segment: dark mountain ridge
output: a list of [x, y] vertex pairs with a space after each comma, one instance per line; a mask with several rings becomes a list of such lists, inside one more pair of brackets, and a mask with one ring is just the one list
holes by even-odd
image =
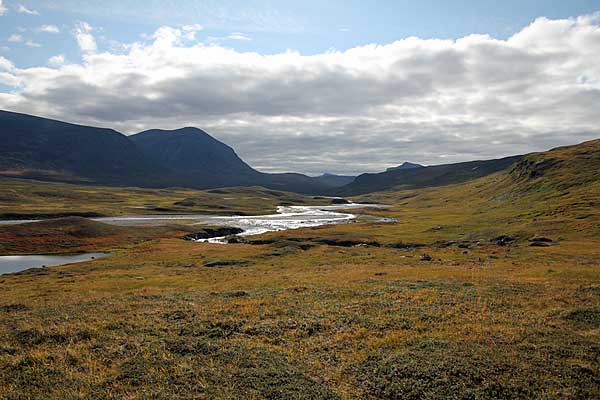
[[522, 159], [521, 155], [497, 159], [438, 165], [422, 167], [389, 169], [385, 172], [373, 174], [361, 174], [350, 184], [332, 191], [337, 195], [356, 195], [391, 189], [411, 189], [440, 186], [460, 183], [488, 175], [505, 169]]
[[401, 166], [391, 167], [386, 169], [386, 172], [397, 170], [403, 170], [410, 169], [421, 168], [425, 167], [423, 165], [409, 162], [405, 162], [400, 165]]
[[0, 174], [28, 178], [44, 178], [61, 181], [92, 182], [121, 185], [148, 185], [169, 175], [168, 169], [154, 165], [126, 136], [114, 130], [73, 124], [6, 111], [0, 111]]
[[268, 174], [257, 171], [240, 159], [232, 148], [215, 139], [200, 129], [188, 127], [171, 131], [154, 129], [142, 132], [128, 137], [114, 130], [84, 126], [23, 114], [0, 110], [0, 175], [34, 179], [124, 186], [161, 187], [177, 186], [204, 189], [233, 186], [258, 186], [307, 194], [323, 194], [337, 185], [318, 178], [295, 173]]

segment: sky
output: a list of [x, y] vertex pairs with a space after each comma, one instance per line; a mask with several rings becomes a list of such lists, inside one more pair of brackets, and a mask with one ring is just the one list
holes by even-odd
[[544, 150], [600, 137], [600, 0], [540, 1], [466, 1], [462, 0], [378, 1], [171, 0], [119, 1], [62, 0], [28, 1], [0, 0], [0, 108], [78, 123], [112, 128], [129, 135], [150, 128], [172, 129], [196, 125], [231, 146], [251, 165], [264, 172], [296, 171], [313, 175], [325, 172], [345, 174], [380, 171], [408, 160], [428, 165], [498, 157]]

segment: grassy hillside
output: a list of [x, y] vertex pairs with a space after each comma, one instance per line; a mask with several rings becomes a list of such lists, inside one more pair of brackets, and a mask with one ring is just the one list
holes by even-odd
[[[252, 244], [213, 245], [166, 237], [121, 250], [114, 256], [76, 265], [0, 276], [0, 398], [51, 398], [262, 399], [595, 399], [600, 397], [600, 200], [598, 140], [579, 145], [527, 156], [512, 169], [459, 185], [372, 194], [359, 199], [389, 203], [391, 208], [368, 212], [396, 217], [397, 223], [357, 223], [266, 234]], [[530, 247], [530, 238], [543, 236], [552, 240], [547, 247]]]
[[104, 250], [119, 248], [146, 241], [163, 237], [180, 237], [185, 233], [189, 233], [192, 229], [185, 227], [124, 227], [105, 224], [78, 217], [67, 217], [38, 222], [0, 226], [0, 255], [33, 254], [43, 254], [77, 252]]

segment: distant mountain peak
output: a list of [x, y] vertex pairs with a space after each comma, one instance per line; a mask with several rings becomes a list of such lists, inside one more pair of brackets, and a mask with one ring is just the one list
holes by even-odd
[[407, 162], [403, 162], [400, 166], [395, 167], [391, 167], [386, 170], [386, 172], [390, 171], [399, 170], [405, 170], [412, 169], [421, 168], [425, 167], [423, 165], [406, 161]]

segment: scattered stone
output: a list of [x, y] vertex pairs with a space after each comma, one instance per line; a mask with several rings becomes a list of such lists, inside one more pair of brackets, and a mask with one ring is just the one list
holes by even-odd
[[551, 244], [547, 242], [543, 242], [533, 241], [535, 242], [530, 242], [529, 246], [532, 247], [550, 247], [551, 245]]
[[223, 296], [226, 297], [235, 298], [244, 297], [248, 296], [248, 293], [246, 291], [240, 290], [239, 291], [227, 292], [223, 293]]
[[234, 227], [223, 227], [221, 228], [205, 228], [202, 230], [194, 233], [188, 234], [183, 237], [184, 240], [189, 240], [193, 241], [218, 237], [222, 237], [240, 234], [244, 231], [240, 228]]
[[549, 238], [545, 237], [536, 237], [529, 240], [530, 243], [529, 246], [534, 247], [549, 247], [553, 242], [553, 240]]
[[454, 245], [458, 242], [451, 240], [447, 241], [439, 241], [434, 243], [433, 245], [438, 248], [446, 248]]
[[500, 246], [504, 246], [512, 244], [515, 240], [513, 237], [506, 235], [502, 235], [500, 236], [490, 240], [493, 242], [497, 242], [495, 243]]
[[385, 246], [389, 248], [400, 249], [409, 250], [413, 250], [417, 248], [418, 248], [426, 246], [424, 244], [410, 243], [406, 243], [398, 242], [400, 243], [395, 243], [387, 245]]
[[357, 245], [366, 245], [375, 247], [379, 247], [382, 245], [378, 242], [374, 241], [369, 242], [349, 240], [324, 239], [315, 239], [314, 241], [321, 244], [333, 246], [346, 247], [354, 247]]
[[232, 236], [226, 239], [226, 240], [228, 244], [238, 244], [245, 243], [247, 242], [243, 239], [237, 236]]
[[250, 263], [248, 261], [234, 260], [216, 260], [218, 261], [206, 262], [204, 264], [205, 267], [211, 267], [230, 266], [236, 266], [246, 265]]
[[434, 258], [430, 255], [426, 253], [425, 253], [421, 255], [420, 258], [421, 261], [432, 261], [433, 259]]

